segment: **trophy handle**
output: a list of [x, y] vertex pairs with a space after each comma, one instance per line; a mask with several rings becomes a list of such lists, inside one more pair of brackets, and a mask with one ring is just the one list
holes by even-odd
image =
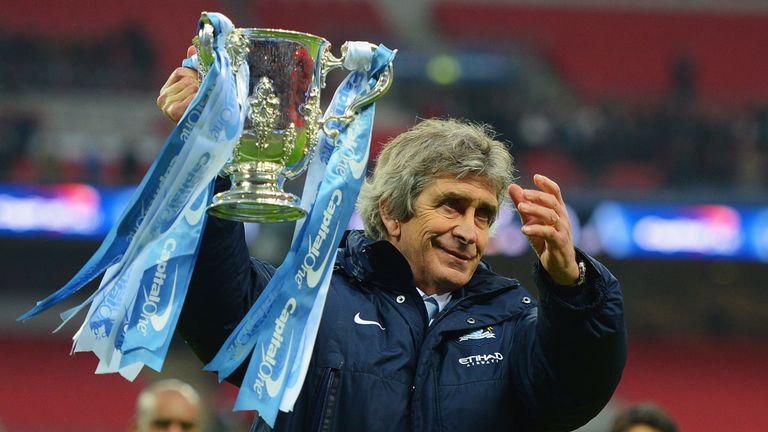
[[197, 49], [198, 57], [198, 70], [201, 82], [205, 77], [214, 61], [214, 50], [213, 46], [214, 40], [214, 28], [206, 12], [202, 12], [200, 20], [203, 24], [198, 33], [193, 39], [193, 43]]
[[[338, 130], [329, 128], [332, 121], [344, 124], [350, 123], [354, 118], [362, 109], [380, 99], [390, 88], [393, 82], [393, 66], [390, 62], [386, 68], [380, 75], [376, 83], [370, 92], [359, 96], [352, 101], [342, 115], [336, 116], [330, 116], [323, 120], [322, 125], [323, 131], [327, 136], [333, 140], [338, 136]], [[323, 54], [323, 69], [321, 73], [321, 81], [323, 88], [325, 84], [325, 77], [329, 71], [342, 67], [347, 51], [347, 47], [345, 43], [341, 49], [342, 55], [340, 59], [330, 54], [330, 50], [326, 49]], [[371, 45], [372, 50], [376, 49], [376, 45]]]

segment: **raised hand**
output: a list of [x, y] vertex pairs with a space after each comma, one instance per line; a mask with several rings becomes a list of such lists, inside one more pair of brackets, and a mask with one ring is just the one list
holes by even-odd
[[576, 258], [572, 235], [572, 228], [559, 186], [554, 181], [540, 174], [536, 174], [533, 179], [538, 189], [524, 189], [518, 185], [512, 184], [508, 187], [508, 192], [520, 215], [522, 224], [522, 231], [527, 237], [545, 269], [556, 283], [563, 285], [570, 285], [576, 283], [579, 277], [579, 270]]

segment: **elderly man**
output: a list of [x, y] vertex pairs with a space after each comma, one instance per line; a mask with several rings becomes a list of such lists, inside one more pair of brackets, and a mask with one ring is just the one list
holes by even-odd
[[131, 430], [137, 432], [157, 432], [164, 431], [173, 432], [198, 432], [202, 430], [201, 421], [201, 406], [199, 394], [188, 384], [176, 379], [166, 379], [155, 382], [141, 392], [137, 400], [136, 417]]
[[[309, 371], [293, 413], [279, 413], [275, 431], [567, 431], [586, 423], [607, 403], [618, 382], [627, 356], [622, 300], [618, 282], [604, 266], [574, 247], [568, 214], [557, 183], [542, 175], [534, 176], [535, 190], [511, 184], [512, 160], [504, 144], [493, 139], [485, 127], [454, 120], [424, 120], [386, 145], [357, 202], [366, 230], [347, 232], [341, 243]], [[201, 359], [209, 362], [275, 273], [273, 265], [249, 258], [241, 224], [211, 217], [209, 221], [178, 328]], [[524, 232], [539, 258], [534, 270], [539, 302], [516, 281], [494, 273], [481, 259], [500, 205], [506, 197], [511, 198], [521, 217]], [[162, 90], [157, 104], [171, 119], [178, 119], [194, 93], [193, 71], [176, 70]], [[269, 430], [258, 419], [252, 430]], [[243, 373], [229, 377], [237, 383]]]

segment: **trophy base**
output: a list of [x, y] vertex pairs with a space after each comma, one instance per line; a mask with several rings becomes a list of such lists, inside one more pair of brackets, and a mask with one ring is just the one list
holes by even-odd
[[226, 191], [216, 194], [213, 198], [212, 203], [207, 209], [208, 214], [217, 217], [230, 220], [255, 223], [274, 223], [298, 220], [306, 216], [306, 211], [300, 207], [300, 200], [297, 196], [288, 193], [272, 191], [249, 192], [240, 192]]

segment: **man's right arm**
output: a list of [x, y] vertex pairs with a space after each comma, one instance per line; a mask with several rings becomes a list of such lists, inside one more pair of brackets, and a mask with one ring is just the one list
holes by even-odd
[[[208, 217], [198, 256], [178, 325], [178, 331], [200, 359], [207, 363], [212, 359], [264, 289], [276, 270], [272, 265], [251, 258], [245, 241], [243, 224], [214, 217]], [[244, 368], [240, 368], [240, 375], [236, 372], [228, 381], [238, 384], [241, 380]], [[217, 182], [217, 191], [228, 187], [228, 181], [219, 178]]]
[[[207, 364], [212, 359], [264, 289], [276, 270], [273, 266], [251, 258], [245, 241], [243, 224], [210, 216], [206, 223], [201, 245], [189, 288], [178, 324], [178, 331], [201, 360]], [[179, 120], [199, 90], [197, 70], [181, 67], [173, 71], [160, 91], [156, 104], [165, 115], [175, 123]], [[229, 180], [217, 177], [216, 193], [229, 188]], [[237, 384], [242, 380], [243, 366], [227, 380]], [[187, 51], [187, 57], [194, 55], [196, 51], [192, 45]]]

